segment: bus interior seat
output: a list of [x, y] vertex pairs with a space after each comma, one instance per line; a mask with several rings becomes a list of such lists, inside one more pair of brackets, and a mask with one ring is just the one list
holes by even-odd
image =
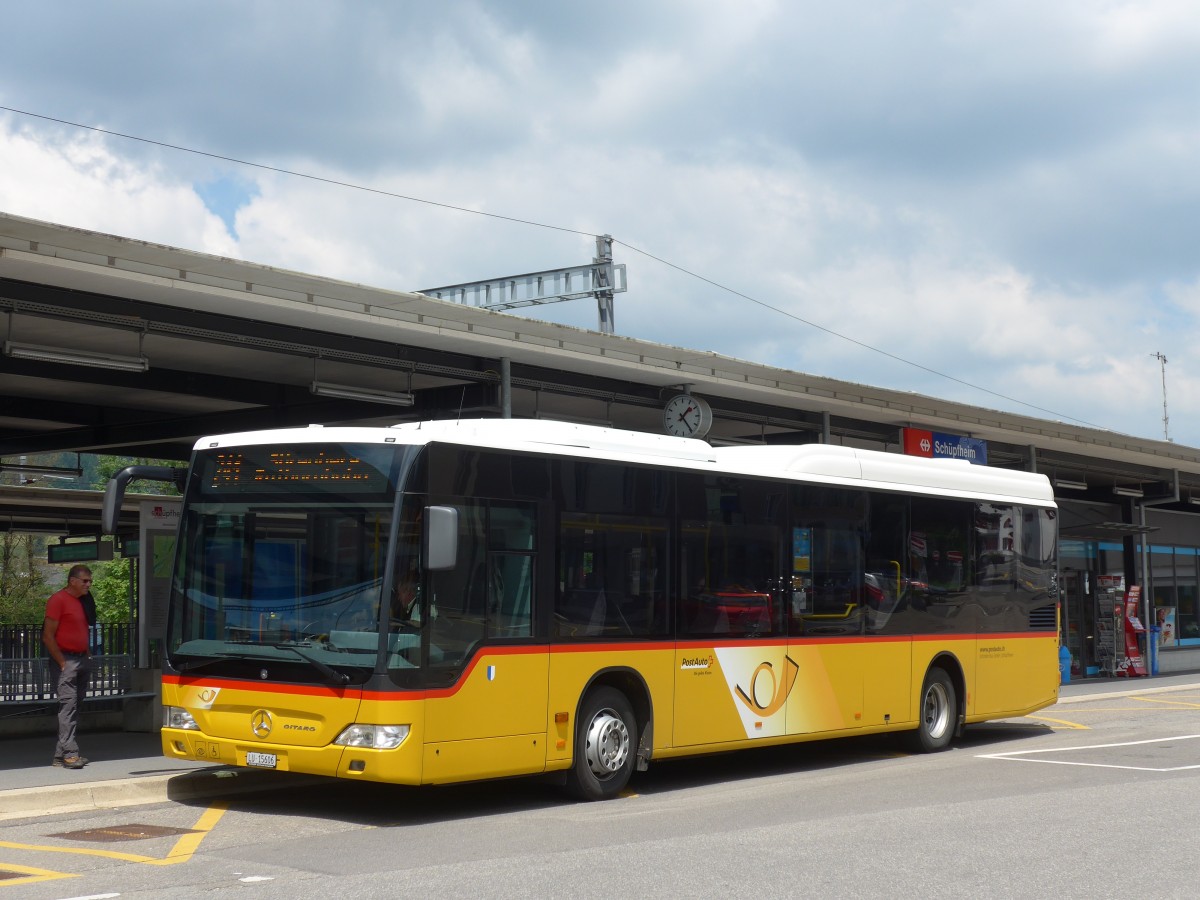
[[[632, 630], [619, 607], [604, 589], [573, 590], [566, 592], [558, 609], [562, 621], [559, 625], [559, 633], [581, 636], [595, 636], [607, 634], [633, 634]], [[570, 630], [570, 625], [579, 626]]]

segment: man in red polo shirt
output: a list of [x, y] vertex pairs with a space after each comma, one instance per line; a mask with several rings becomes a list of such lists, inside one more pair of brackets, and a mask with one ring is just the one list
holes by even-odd
[[59, 708], [58, 717], [58, 740], [52, 765], [75, 769], [83, 768], [88, 760], [80, 755], [76, 735], [79, 717], [79, 704], [87, 687], [90, 660], [88, 621], [80, 597], [91, 589], [92, 574], [88, 566], [76, 565], [69, 570], [67, 586], [50, 597], [47, 604], [42, 639], [52, 661], [52, 674], [56, 687]]

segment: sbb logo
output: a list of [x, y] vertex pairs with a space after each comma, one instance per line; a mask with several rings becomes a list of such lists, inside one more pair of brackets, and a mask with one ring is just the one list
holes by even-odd
[[922, 438], [920, 442], [920, 447], [923, 453], [930, 453], [932, 449], [932, 444], [929, 438]]

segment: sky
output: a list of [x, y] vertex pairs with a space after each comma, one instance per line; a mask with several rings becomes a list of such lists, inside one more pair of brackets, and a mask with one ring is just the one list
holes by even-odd
[[[1200, 448], [1200, 216], [1200, 17], [1193, 2], [1094, 0], [834, 4], [804, 0], [613, 0], [601, 5], [549, 0], [179, 2], [66, 0], [26, 6], [6, 19], [0, 83], [0, 211], [384, 288], [412, 290], [589, 263], [597, 234], [611, 234], [630, 289], [614, 299], [617, 333], [819, 375], [1154, 439], [1169, 439]], [[580, 299], [518, 314], [596, 329], [596, 303]]]

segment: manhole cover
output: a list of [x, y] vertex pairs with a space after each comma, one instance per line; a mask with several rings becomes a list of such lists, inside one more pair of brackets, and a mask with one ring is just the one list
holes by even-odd
[[129, 841], [197, 833], [195, 830], [142, 824], [126, 824], [57, 834], [49, 836], [68, 840], [102, 842]]

